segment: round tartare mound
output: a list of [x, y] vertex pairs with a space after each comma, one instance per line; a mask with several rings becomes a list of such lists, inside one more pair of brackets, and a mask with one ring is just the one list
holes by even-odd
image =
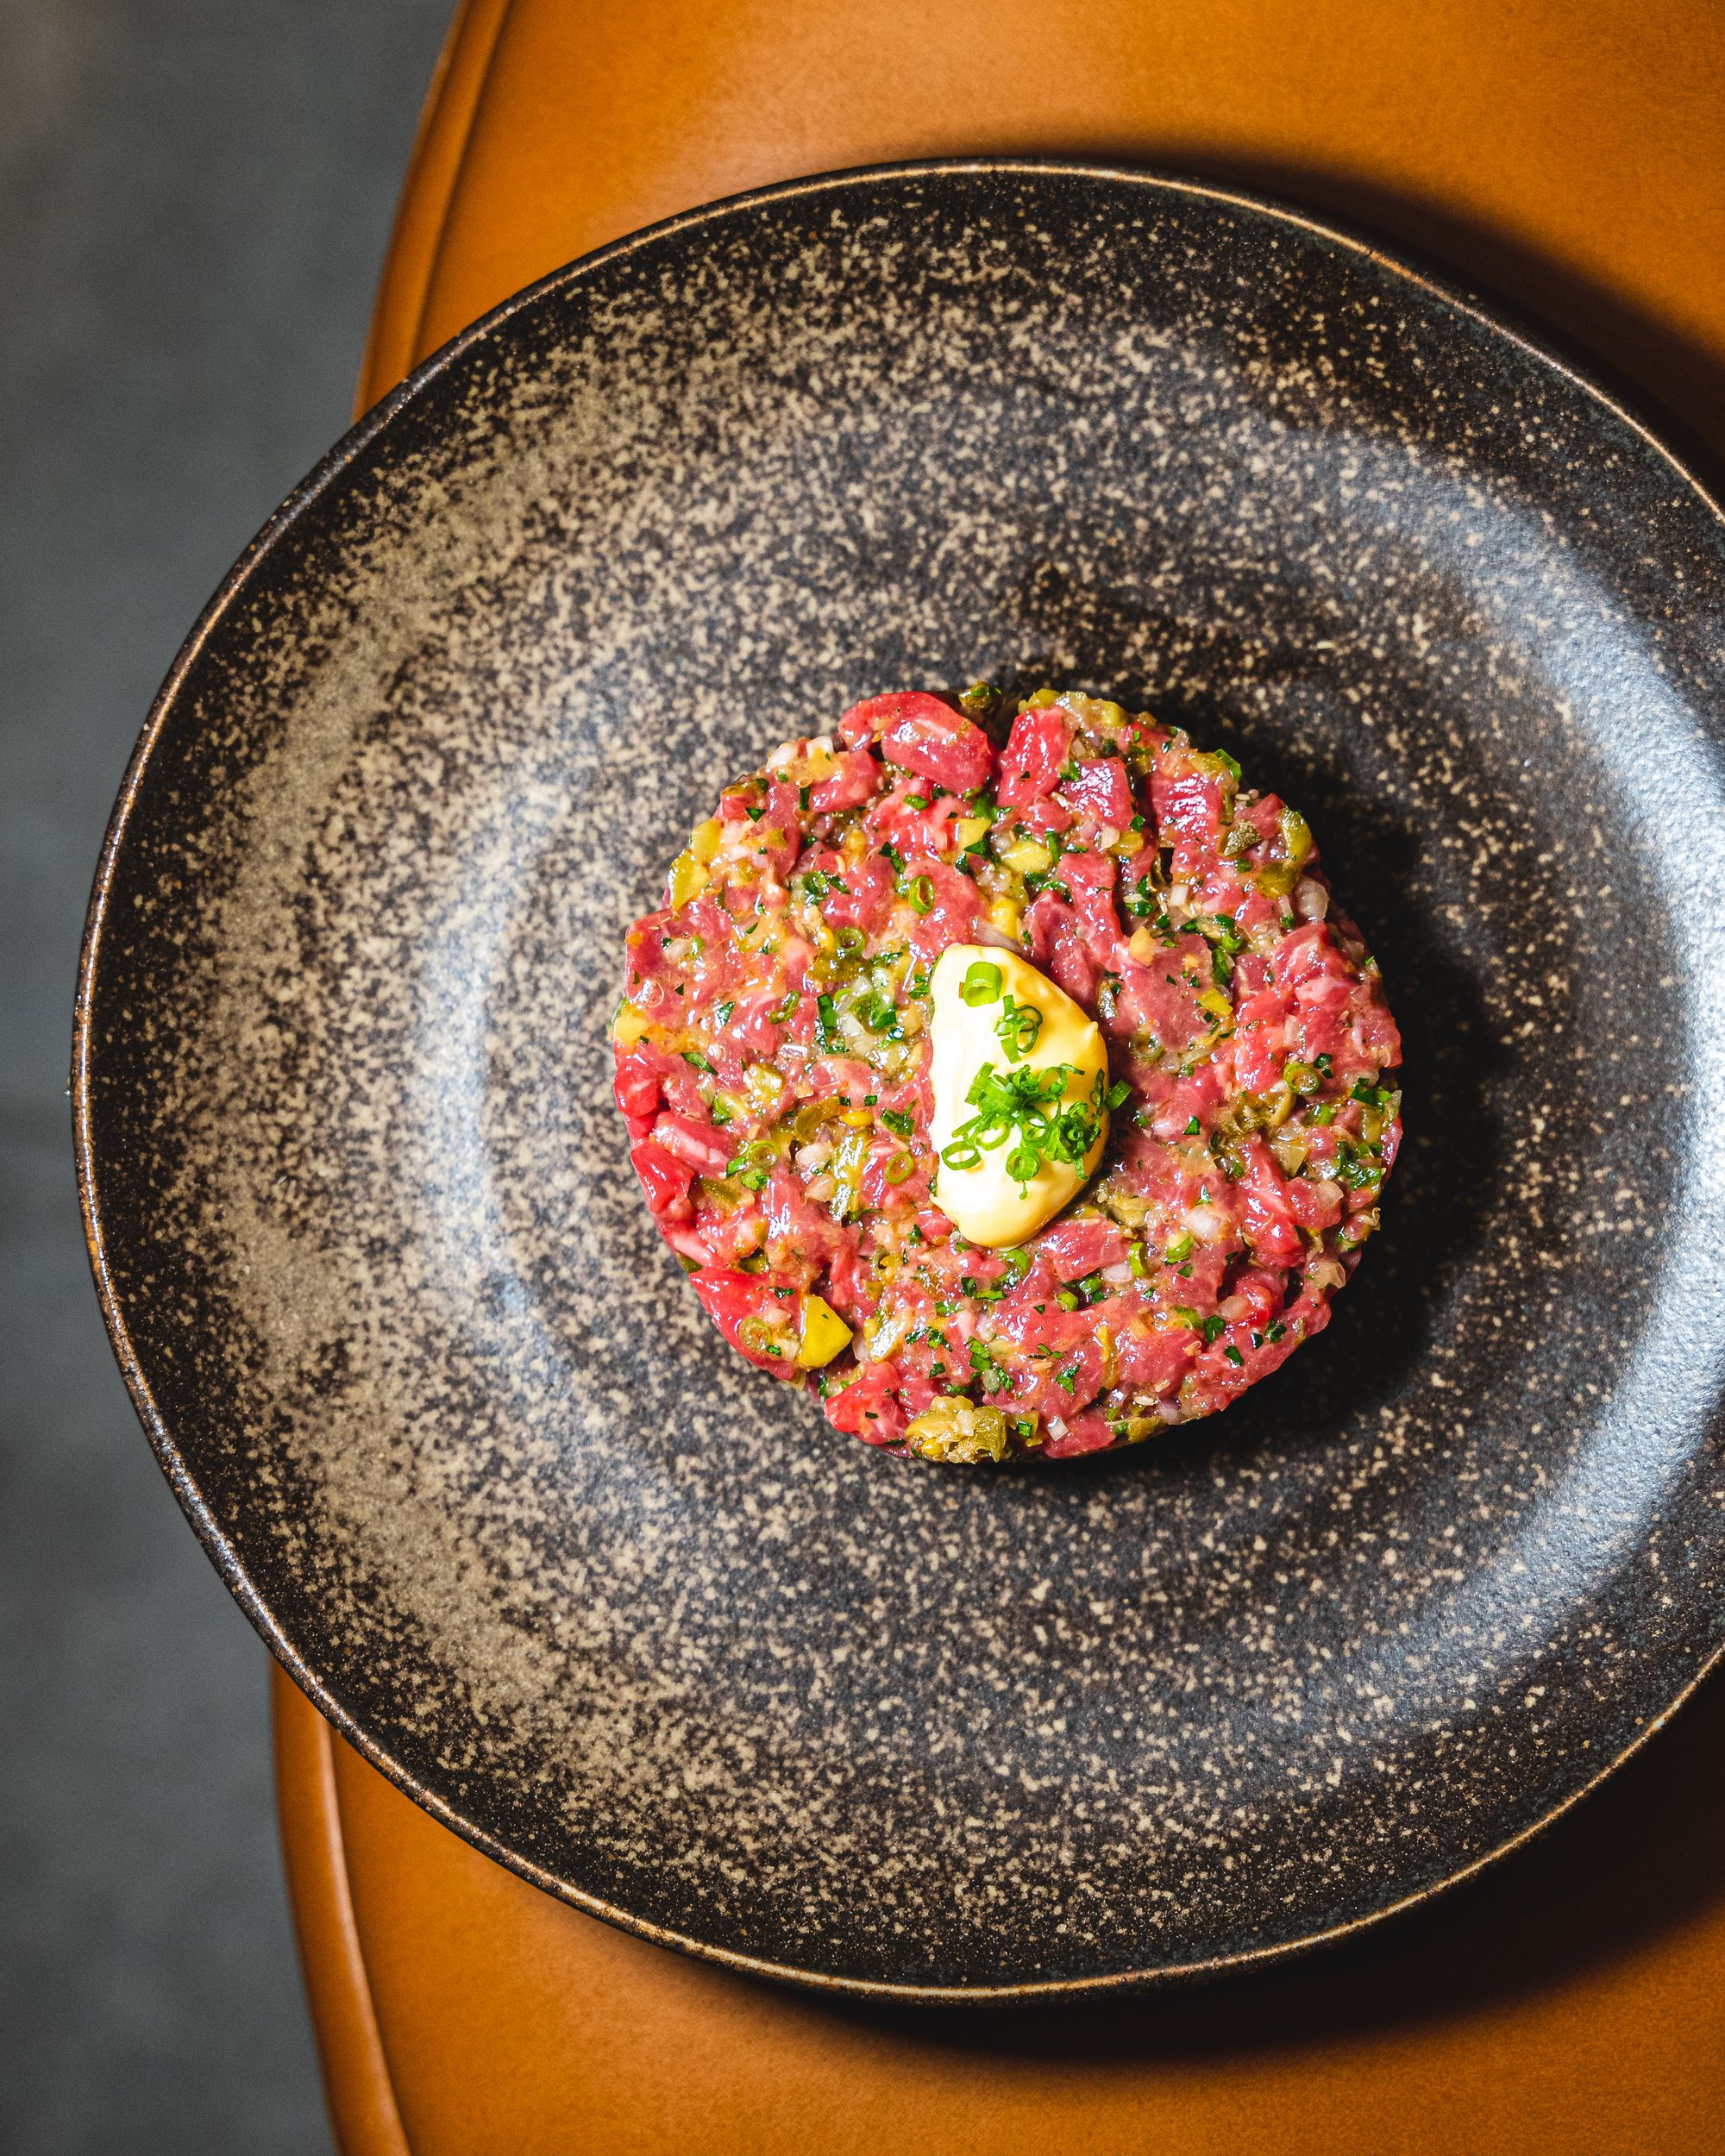
[[[1399, 1038], [1375, 960], [1333, 900], [1303, 817], [1177, 728], [1088, 695], [1043, 690], [1014, 704], [982, 684], [950, 703], [925, 692], [877, 695], [729, 787], [670, 869], [666, 902], [629, 931], [625, 994], [612, 1024], [616, 1094], [649, 1207], [720, 1333], [759, 1369], [816, 1391], [832, 1425], [869, 1443], [945, 1463], [1073, 1456], [1132, 1444], [1226, 1407], [1320, 1330], [1370, 1234], [1400, 1138]], [[938, 1203], [942, 1163], [931, 1146], [932, 978], [954, 945], [1009, 951], [1037, 968], [1100, 1027], [1108, 1066], [1069, 1159], [1101, 1157], [1070, 1202], [1019, 1242], [1000, 1249], [968, 1241]], [[1035, 1133], [1060, 1121], [1007, 1103], [1030, 1121], [982, 1134], [1036, 1167]], [[964, 1001], [990, 992], [986, 963], [965, 975]], [[977, 1157], [948, 1145], [947, 1175]]]

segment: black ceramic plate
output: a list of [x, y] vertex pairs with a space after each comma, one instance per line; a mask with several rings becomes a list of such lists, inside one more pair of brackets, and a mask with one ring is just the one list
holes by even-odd
[[[1049, 1991], [1208, 1969], [1306, 1945], [1450, 1882], [1564, 1808], [1653, 1727], [1712, 1660], [1722, 1633], [1721, 956], [1725, 949], [1725, 546], [1712, 505], [1622, 410], [1489, 316], [1352, 241], [1239, 197], [1114, 172], [991, 162], [892, 170], [795, 185], [681, 219], [561, 272], [456, 341], [354, 431], [270, 525], [196, 629], [147, 725], [102, 864], [85, 953], [76, 1087], [85, 1199], [108, 1321], [151, 1438], [213, 1559], [290, 1670], [368, 1757], [442, 1820], [554, 1893], [656, 1938], [807, 1981], [932, 1996]], [[608, 1098], [605, 1028], [624, 930], [720, 781], [865, 692], [982, 674], [1148, 699], [1302, 805], [1382, 962], [1407, 1040], [1407, 1149], [1375, 1244], [1326, 1336], [1233, 1413], [1118, 1460], [1005, 1473], [931, 1470], [853, 1445], [723, 1348], [646, 1219]]]

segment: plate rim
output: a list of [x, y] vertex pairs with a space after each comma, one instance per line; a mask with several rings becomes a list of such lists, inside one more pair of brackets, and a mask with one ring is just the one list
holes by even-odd
[[89, 1262], [105, 1328], [135, 1410], [179, 1506], [223, 1583], [283, 1670], [348, 1744], [399, 1791], [472, 1847], [554, 1898], [629, 1934], [731, 1970], [831, 1996], [925, 2006], [995, 2006], [1133, 1991], [1220, 1977], [1297, 1959], [1383, 1923], [1458, 1886], [1546, 1832], [1640, 1751], [1725, 1662], [1725, 1641], [1708, 1656], [1672, 1699], [1590, 1777], [1515, 1833], [1452, 1871], [1364, 1915], [1274, 1944], [1196, 1959], [1086, 1976], [983, 1984], [938, 1984], [844, 1975], [802, 1967], [700, 1940], [605, 1901], [533, 1862], [420, 1782], [351, 1715], [293, 1646], [214, 1515], [155, 1401], [113, 1282], [107, 1250], [91, 1097], [92, 1025], [112, 886], [151, 758], [199, 655], [269, 554], [407, 404], [518, 311], [644, 247], [762, 205], [875, 182], [990, 175], [1102, 181], [1219, 204], [1307, 234], [1365, 260], [1502, 337], [1570, 382], [1642, 439], [1722, 528], [1725, 508], [1687, 461], [1621, 395], [1505, 310], [1360, 233], [1272, 196], [1156, 168], [1073, 157], [976, 154], [888, 161], [840, 168], [744, 190], [664, 218], [564, 263], [506, 297], [438, 347], [348, 429], [273, 512], [228, 572], [190, 630], [151, 704], [122, 778], [95, 871], [77, 966], [70, 1086], [78, 1200]]

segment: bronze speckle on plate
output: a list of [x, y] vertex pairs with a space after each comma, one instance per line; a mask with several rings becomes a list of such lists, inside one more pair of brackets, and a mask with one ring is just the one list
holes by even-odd
[[[1534, 1828], [1633, 1746], [1712, 1662], [1725, 1629], [1721, 1167], [1725, 536], [1713, 505], [1621, 410], [1488, 316], [1356, 243], [1262, 204], [1138, 175], [1002, 163], [905, 168], [797, 185], [677, 221], [559, 273], [439, 354], [312, 474], [225, 584], [174, 667], [126, 782], [91, 906], [74, 1075], [85, 1199], [104, 1306], [144, 1422], [211, 1556], [289, 1669], [373, 1760], [450, 1824], [554, 1892], [656, 1937], [810, 1982], [950, 1998], [1145, 1980], [1294, 1949], [1446, 1883]], [[884, 686], [955, 686], [981, 672], [1014, 686], [1051, 678], [1150, 703], [1310, 811], [1339, 892], [1376, 942], [1405, 1032], [1408, 1143], [1375, 1249], [1325, 1337], [1221, 1420], [1063, 1473], [932, 1474], [843, 1440], [713, 1336], [639, 1206], [606, 1088], [615, 950], [712, 787], [806, 720]]]

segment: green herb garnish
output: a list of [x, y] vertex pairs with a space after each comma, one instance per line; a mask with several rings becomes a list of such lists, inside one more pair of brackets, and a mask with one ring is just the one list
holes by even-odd
[[858, 1005], [858, 1014], [862, 1023], [870, 1032], [880, 1034], [887, 1032], [894, 1024], [896, 1014], [894, 1005], [888, 997], [875, 989]]
[[1010, 1382], [1010, 1374], [995, 1362], [988, 1342], [973, 1339], [968, 1345], [968, 1354], [974, 1376], [980, 1381], [985, 1391], [991, 1395], [1006, 1388]]
[[983, 1152], [1010, 1144], [1003, 1165], [1022, 1192], [1045, 1163], [1058, 1162], [1080, 1167], [1100, 1135], [1107, 1081], [1105, 1075], [1098, 1072], [1091, 1099], [1059, 1106], [1077, 1069], [1063, 1062], [1041, 1070], [1023, 1068], [1001, 1073], [984, 1063], [965, 1098], [979, 1112], [957, 1128], [940, 1158], [947, 1166], [963, 1171], [980, 1166]]
[[[1017, 1003], [1009, 994], [1006, 997], [1003, 1014], [994, 1028], [1010, 1062], [1021, 1062], [1034, 1047], [1044, 1025], [1044, 1013], [1034, 1006]], [[999, 968], [989, 967], [988, 970], [999, 976]]]

